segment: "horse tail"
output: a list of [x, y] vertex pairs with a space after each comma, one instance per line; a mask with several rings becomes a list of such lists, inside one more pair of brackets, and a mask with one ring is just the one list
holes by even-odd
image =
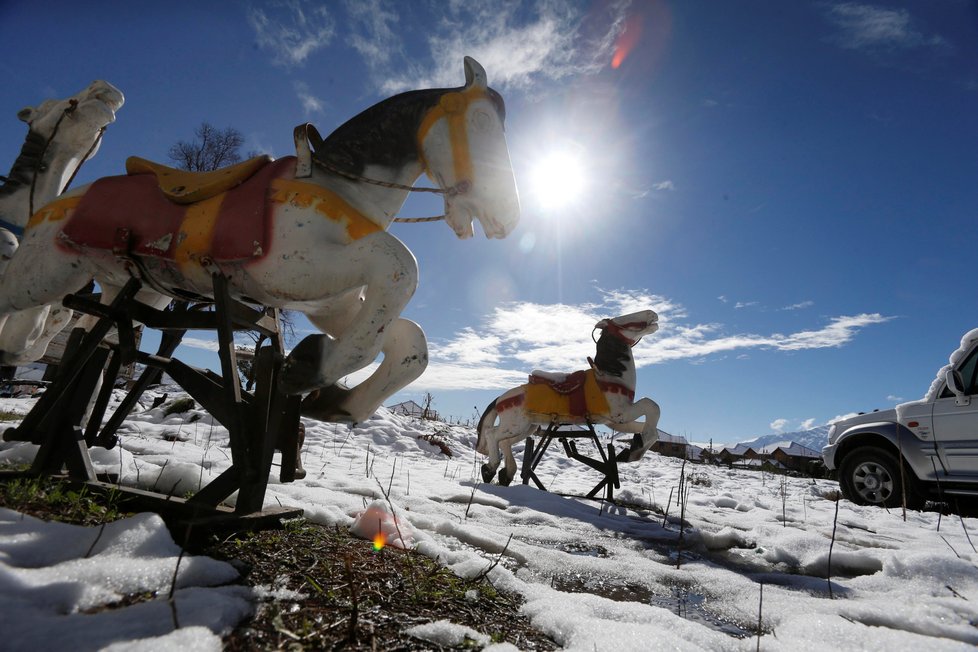
[[477, 428], [478, 437], [477, 442], [476, 451], [481, 454], [486, 455], [488, 452], [485, 439], [483, 435], [485, 426], [490, 425], [495, 421], [496, 415], [495, 409], [498, 398], [492, 401], [481, 416]]

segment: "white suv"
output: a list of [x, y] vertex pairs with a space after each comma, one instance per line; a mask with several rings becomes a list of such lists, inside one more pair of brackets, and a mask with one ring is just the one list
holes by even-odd
[[926, 499], [953, 500], [958, 496], [978, 496], [978, 328], [965, 335], [958, 350], [951, 355], [950, 364], [941, 369], [926, 396], [921, 400], [899, 405], [894, 409], [869, 413], [835, 422], [828, 432], [828, 445], [821, 451], [827, 468], [838, 469], [841, 492], [854, 503], [891, 507], [903, 504], [918, 509]]

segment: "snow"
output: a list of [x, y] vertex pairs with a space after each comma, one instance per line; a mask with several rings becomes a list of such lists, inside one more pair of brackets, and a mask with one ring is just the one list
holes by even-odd
[[913, 406], [934, 402], [938, 397], [938, 393], [943, 385], [947, 372], [959, 364], [978, 338], [978, 328], [971, 330], [963, 335], [959, 347], [950, 354], [948, 364], [940, 368], [936, 374], [924, 397], [920, 399], [899, 404], [895, 408], [898, 421], [906, 422], [904, 415], [907, 409]]
[[[978, 538], [978, 520], [921, 512], [877, 509], [840, 502], [835, 526], [837, 483], [687, 462], [651, 454], [639, 462], [622, 466], [618, 505], [560, 495], [584, 495], [599, 481], [595, 472], [552, 448], [536, 472], [550, 493], [521, 485], [506, 487], [482, 484], [472, 429], [398, 416], [383, 409], [357, 428], [306, 420], [304, 459], [308, 478], [291, 484], [279, 484], [275, 468], [265, 504], [302, 507], [313, 522], [350, 527], [371, 540], [379, 529], [388, 545], [406, 545], [436, 560], [464, 578], [485, 575], [498, 587], [520, 593], [530, 622], [569, 650], [753, 650], [763, 587], [761, 650], [911, 649], [971, 650], [978, 642], [978, 555], [968, 537]], [[183, 557], [174, 593], [181, 629], [174, 630], [167, 596], [180, 551], [156, 515], [140, 514], [99, 529], [45, 522], [0, 509], [0, 609], [5, 649], [36, 649], [70, 642], [73, 649], [220, 650], [220, 636], [265, 603], [297, 598], [289, 586], [247, 588], [233, 584], [236, 573], [228, 564], [201, 557]], [[97, 472], [121, 473], [121, 483], [164, 492], [196, 490], [230, 465], [227, 432], [200, 409], [165, 417], [158, 407], [130, 416], [115, 450], [91, 449]], [[467, 638], [496, 651], [516, 648], [489, 644], [488, 635], [447, 620], [417, 626], [409, 634], [440, 645]], [[21, 442], [0, 444], [0, 461], [30, 461], [36, 446]], [[127, 593], [155, 591], [160, 597], [148, 603], [102, 610]], [[26, 411], [34, 399], [2, 399], [0, 409]], [[681, 473], [685, 480], [685, 525], [677, 502]], [[444, 441], [454, 456], [450, 458], [419, 436]], [[831, 546], [831, 595], [826, 581]], [[171, 399], [181, 396], [179, 388], [166, 387]]]

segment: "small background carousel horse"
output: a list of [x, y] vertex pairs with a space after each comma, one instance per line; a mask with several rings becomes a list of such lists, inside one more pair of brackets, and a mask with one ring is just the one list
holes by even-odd
[[492, 402], [481, 417], [478, 427], [477, 453], [489, 456], [489, 461], [481, 467], [485, 482], [491, 482], [501, 462], [500, 453], [501, 447], [507, 464], [499, 473], [499, 484], [508, 485], [516, 475], [516, 463], [512, 450], [513, 445], [533, 435], [540, 429], [553, 423], [568, 424], [601, 424], [610, 426], [619, 431], [635, 433], [629, 449], [621, 451], [617, 461], [630, 462], [640, 459], [658, 438], [657, 424], [660, 414], [659, 406], [647, 397], [634, 402], [636, 374], [632, 348], [642, 337], [658, 330], [657, 313], [647, 310], [597, 322], [594, 328], [601, 331], [591, 369], [567, 374], [559, 374], [537, 371], [532, 372], [528, 383], [507, 391]]
[[[4, 272], [10, 259], [18, 247], [25, 228], [34, 210], [50, 202], [65, 190], [85, 161], [97, 153], [105, 128], [115, 120], [115, 115], [124, 103], [124, 95], [108, 82], [97, 80], [76, 95], [62, 100], [47, 100], [35, 107], [27, 107], [18, 112], [18, 118], [27, 123], [29, 129], [20, 153], [0, 187], [0, 275]], [[72, 311], [58, 304], [47, 305], [9, 319], [0, 335], [0, 350], [10, 350], [9, 344], [39, 339], [36, 328], [44, 328], [56, 335], [70, 319]], [[42, 355], [50, 338], [40, 337], [44, 344], [44, 349], [26, 351], [22, 357], [5, 359], [4, 364], [14, 364], [35, 360]]]
[[[418, 285], [417, 261], [403, 243], [386, 232], [416, 179], [426, 171], [445, 200], [445, 220], [462, 239], [473, 235], [472, 221], [478, 218], [487, 237], [504, 238], [518, 223], [519, 203], [503, 130], [504, 108], [502, 97], [488, 86], [484, 68], [466, 56], [464, 87], [406, 92], [379, 103], [344, 124], [321, 142], [312, 130], [299, 130], [297, 156], [277, 160], [253, 159], [225, 169], [193, 176], [139, 159], [129, 159], [127, 176], [105, 178], [69, 193], [39, 210], [29, 221], [23, 241], [0, 282], [0, 323], [16, 313], [59, 300], [94, 277], [103, 288], [102, 301], [108, 303], [133, 276], [157, 293], [156, 307], [174, 298], [212, 298], [217, 277], [233, 298], [270, 307], [300, 310], [325, 334], [304, 339], [285, 361], [278, 385], [292, 395], [325, 390], [304, 405], [305, 414], [326, 420], [363, 421], [386, 399], [420, 375], [427, 364], [427, 344], [419, 325], [398, 317]], [[369, 364], [382, 352], [383, 361], [370, 377], [350, 390], [330, 390], [340, 379]], [[37, 343], [28, 341], [5, 352], [16, 357]]]

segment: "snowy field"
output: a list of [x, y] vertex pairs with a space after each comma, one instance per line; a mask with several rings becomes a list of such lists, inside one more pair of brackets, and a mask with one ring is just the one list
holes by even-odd
[[[471, 429], [399, 417], [383, 410], [356, 429], [306, 420], [305, 479], [286, 485], [270, 483], [265, 504], [303, 507], [307, 518], [320, 524], [351, 526], [369, 535], [387, 511], [386, 490], [397, 513], [400, 533], [388, 522], [384, 524], [389, 543], [404, 542], [463, 576], [475, 576], [499, 559], [489, 576], [494, 584], [522, 595], [530, 622], [569, 650], [756, 650], [759, 618], [762, 650], [971, 650], [978, 642], [978, 556], [969, 537], [978, 538], [978, 520], [927, 512], [902, 513], [835, 502], [837, 484], [693, 464], [651, 454], [637, 464], [622, 465], [622, 487], [616, 496], [625, 507], [558, 495], [587, 493], [597, 481], [596, 473], [553, 447], [537, 471], [551, 493], [524, 486], [502, 487], [481, 483]], [[180, 551], [157, 516], [144, 513], [99, 529], [42, 522], [0, 507], [0, 617], [3, 649], [83, 649], [219, 650], [220, 636], [264, 603], [294, 599], [300, 584], [251, 589], [232, 584], [237, 572], [228, 564], [197, 556], [181, 560], [175, 602], [182, 629], [175, 631], [167, 596]], [[199, 410], [164, 417], [160, 407], [132, 414], [121, 431], [121, 446], [113, 450], [91, 449], [97, 471], [121, 474], [122, 484], [182, 494], [208, 482], [230, 464], [227, 432]], [[36, 447], [22, 443], [0, 444], [0, 462], [30, 462]], [[108, 611], [93, 611], [127, 594], [153, 591], [163, 599]], [[460, 635], [460, 629], [443, 623], [414, 632], [442, 644]], [[31, 401], [3, 398], [0, 409], [27, 412]], [[434, 436], [452, 450], [451, 458], [422, 436]], [[680, 524], [679, 486], [685, 495], [685, 525]], [[506, 643], [485, 649], [513, 650]], [[167, 388], [171, 400], [179, 395], [177, 388]]]

